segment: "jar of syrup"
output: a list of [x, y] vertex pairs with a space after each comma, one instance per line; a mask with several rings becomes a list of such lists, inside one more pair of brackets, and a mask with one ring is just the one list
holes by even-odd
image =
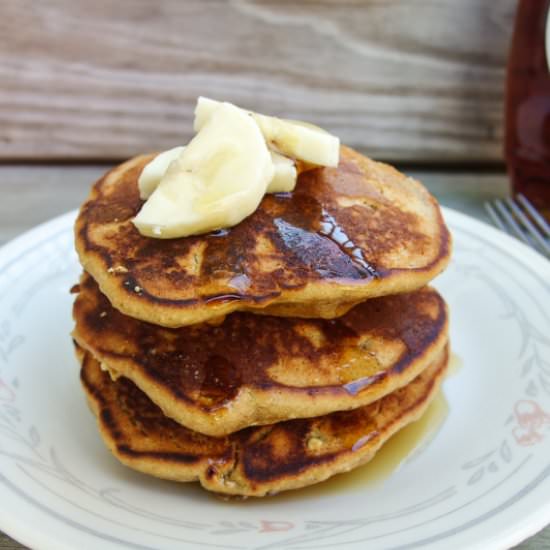
[[549, 16], [550, 0], [519, 0], [514, 31], [508, 63], [506, 105], [506, 131], [505, 154], [513, 193], [523, 193], [550, 220], [550, 20]]

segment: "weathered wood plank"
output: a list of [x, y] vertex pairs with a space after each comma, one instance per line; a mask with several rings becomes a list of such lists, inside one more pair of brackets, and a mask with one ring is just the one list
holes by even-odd
[[129, 0], [92, 2], [5, 0], [0, 9], [0, 159], [118, 159], [184, 142], [190, 137], [193, 104], [198, 95], [210, 95], [265, 112], [310, 120], [338, 134], [346, 142], [378, 158], [406, 161], [445, 162], [493, 162], [501, 159], [502, 103], [506, 57], [516, 0], [463, 0], [339, 1], [179, 0]]

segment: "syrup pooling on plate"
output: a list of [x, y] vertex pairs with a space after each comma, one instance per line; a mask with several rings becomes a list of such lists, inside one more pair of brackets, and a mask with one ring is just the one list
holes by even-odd
[[448, 370], [447, 377], [453, 376], [459, 372], [464, 367], [464, 363], [461, 357], [457, 353], [453, 352], [450, 357]]
[[[350, 472], [339, 474], [319, 484], [296, 491], [281, 493], [275, 496], [276, 502], [294, 501], [303, 499], [318, 498], [333, 495], [344, 495], [348, 492], [360, 492], [384, 483], [404, 465], [409, 461], [414, 459], [428, 447], [430, 443], [444, 425], [449, 413], [449, 403], [441, 389], [420, 418], [400, 430], [385, 443], [370, 462]], [[269, 501], [248, 500], [244, 505], [269, 505]]]

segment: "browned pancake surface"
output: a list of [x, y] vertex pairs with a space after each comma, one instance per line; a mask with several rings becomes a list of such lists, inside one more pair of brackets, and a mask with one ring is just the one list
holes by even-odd
[[260, 496], [316, 483], [338, 473], [350, 470], [370, 460], [382, 444], [400, 428], [419, 417], [434, 396], [446, 369], [448, 356], [446, 348], [433, 363], [408, 385], [365, 407], [305, 420], [293, 420], [273, 425], [246, 429], [226, 437], [214, 438], [193, 432], [170, 420], [129, 380], [121, 378], [114, 383], [88, 352], [82, 358], [81, 380], [91, 406], [98, 419], [101, 434], [106, 444], [121, 462], [137, 470], [162, 478], [179, 481], [199, 480], [206, 489], [219, 493]]
[[444, 301], [434, 289], [426, 288], [410, 293], [372, 299], [357, 306], [344, 316], [334, 320], [287, 318], [254, 315], [250, 313], [233, 313], [218, 327], [206, 324], [170, 329], [139, 321], [124, 315], [111, 306], [92, 278], [85, 274], [82, 278], [74, 308], [76, 327], [73, 334], [76, 341], [114, 374], [130, 378], [170, 417], [191, 429], [212, 435], [223, 435], [251, 425], [266, 424], [290, 418], [310, 417], [365, 405], [404, 385], [419, 374], [440, 352], [447, 340], [447, 313]]
[[164, 326], [182, 326], [218, 317], [237, 310], [256, 310], [278, 315], [331, 318], [342, 314], [354, 304], [369, 297], [416, 289], [424, 285], [446, 266], [450, 253], [450, 237], [436, 202], [422, 185], [386, 165], [372, 161], [348, 148], [342, 148], [340, 165], [336, 168], [318, 168], [301, 174], [294, 193], [266, 195], [255, 213], [233, 228], [199, 236], [168, 240], [161, 240], [141, 236], [131, 222], [143, 203], [139, 197], [137, 181], [142, 169], [152, 156], [137, 157], [116, 168], [95, 184], [89, 198], [82, 207], [75, 226], [76, 247], [83, 266], [98, 282], [115, 307], [131, 316]]

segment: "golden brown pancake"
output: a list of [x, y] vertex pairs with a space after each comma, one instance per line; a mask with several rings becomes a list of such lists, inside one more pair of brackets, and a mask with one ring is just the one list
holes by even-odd
[[157, 406], [129, 380], [121, 378], [114, 383], [89, 353], [80, 352], [82, 361], [81, 380], [92, 409], [98, 419], [101, 434], [107, 446], [121, 462], [132, 468], [161, 478], [178, 481], [199, 481], [207, 490], [234, 495], [263, 496], [320, 482], [335, 474], [348, 471], [370, 460], [385, 441], [397, 431], [420, 416], [436, 393], [447, 367], [448, 353], [446, 347], [431, 365], [406, 386], [365, 407], [315, 418], [294, 420], [267, 426], [249, 428], [222, 438], [214, 438], [191, 431], [165, 417]]
[[219, 327], [206, 324], [171, 329], [143, 322], [124, 315], [112, 307], [91, 276], [84, 274], [73, 312], [76, 323], [73, 338], [115, 376], [121, 375], [130, 379], [171, 418], [193, 430], [215, 436], [223, 435], [251, 425], [267, 424], [287, 419], [317, 416], [338, 410], [357, 408], [372, 402], [408, 383], [439, 355], [447, 340], [448, 321], [445, 303], [436, 291], [428, 287], [414, 292], [372, 299], [358, 305], [342, 317], [333, 320], [288, 318], [261, 316], [243, 312], [229, 315]]
[[148, 155], [137, 157], [113, 169], [95, 184], [88, 199], [81, 208], [75, 227], [76, 246], [82, 265], [93, 277], [114, 306], [127, 315], [156, 324], [173, 327], [193, 324], [220, 317], [235, 311], [252, 311], [274, 315], [331, 318], [341, 315], [355, 304], [368, 298], [419, 289], [445, 268], [450, 256], [450, 237], [436, 201], [422, 185], [391, 167], [371, 160], [343, 146], [339, 167], [319, 168], [301, 173], [294, 193], [267, 195], [253, 214], [233, 228], [198, 236], [167, 240], [142, 237], [131, 221], [143, 204], [139, 197], [137, 181], [142, 169], [154, 156]]

